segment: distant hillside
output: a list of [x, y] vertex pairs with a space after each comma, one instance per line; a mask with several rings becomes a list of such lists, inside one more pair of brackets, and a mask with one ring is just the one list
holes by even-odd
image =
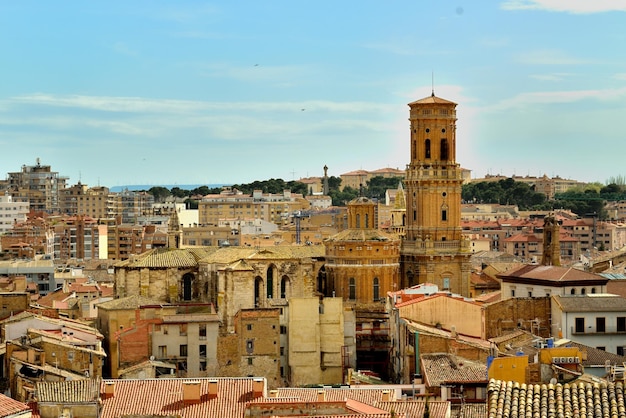
[[110, 191], [118, 193], [124, 190], [135, 191], [148, 190], [153, 187], [164, 187], [170, 190], [175, 187], [185, 190], [192, 190], [203, 186], [207, 186], [209, 188], [216, 188], [225, 186], [225, 184], [198, 184], [182, 185], [178, 184], [170, 185], [156, 185], [129, 185], [115, 186], [110, 188]]

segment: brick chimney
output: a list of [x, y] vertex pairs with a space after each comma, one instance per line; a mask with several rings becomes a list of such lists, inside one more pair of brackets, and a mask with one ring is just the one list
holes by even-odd
[[200, 401], [201, 395], [201, 391], [200, 389], [201, 385], [199, 381], [184, 381], [182, 387], [183, 385], [183, 399], [184, 403], [195, 403]]
[[104, 395], [106, 399], [114, 397], [115, 393], [115, 382], [109, 381], [105, 381], [104, 390]]
[[208, 384], [209, 388], [208, 390], [208, 394], [210, 398], [216, 398], [218, 395], [218, 380], [212, 379], [210, 379]]
[[391, 402], [396, 400], [394, 395], [393, 397], [393, 391], [391, 390], [384, 390], [382, 394], [382, 401], [385, 402]]
[[253, 397], [264, 397], [265, 395], [265, 382], [264, 378], [254, 378], [253, 381]]
[[325, 390], [321, 389], [323, 390], [318, 390], [317, 397], [317, 401], [320, 402], [325, 402], [326, 400], [326, 394]]

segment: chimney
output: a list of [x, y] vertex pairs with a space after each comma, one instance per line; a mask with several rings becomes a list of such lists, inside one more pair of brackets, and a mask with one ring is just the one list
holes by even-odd
[[114, 397], [115, 393], [115, 382], [111, 381], [105, 381], [104, 390], [104, 394], [106, 399]]
[[395, 401], [395, 397], [392, 396], [392, 390], [384, 390], [382, 394], [382, 401], [385, 402], [390, 402]]
[[275, 390], [270, 390], [269, 393], [269, 398], [278, 398], [278, 390], [273, 389]]
[[325, 390], [319, 390], [317, 394], [317, 402], [325, 402], [326, 400], [326, 394]]
[[200, 401], [201, 393], [200, 387], [201, 385], [199, 381], [183, 381], [183, 399], [184, 403], [195, 403]]
[[210, 398], [216, 398], [218, 395], [218, 380], [212, 379], [209, 381], [208, 387], [209, 386], [208, 394]]
[[265, 382], [264, 378], [254, 378], [253, 381], [253, 397], [264, 397], [265, 395]]

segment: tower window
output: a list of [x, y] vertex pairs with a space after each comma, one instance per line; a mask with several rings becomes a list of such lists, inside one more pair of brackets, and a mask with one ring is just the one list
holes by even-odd
[[430, 159], [431, 157], [431, 143], [430, 139], [426, 139], [425, 144], [425, 158]]
[[441, 220], [443, 221], [447, 221], [447, 211], [446, 209], [442, 209], [441, 214]]
[[443, 138], [442, 138], [440, 142], [440, 146], [441, 160], [448, 160], [449, 156], [448, 143], [447, 139]]
[[356, 298], [356, 285], [355, 280], [354, 278], [350, 278], [349, 281], [349, 299], [351, 300], [355, 300]]

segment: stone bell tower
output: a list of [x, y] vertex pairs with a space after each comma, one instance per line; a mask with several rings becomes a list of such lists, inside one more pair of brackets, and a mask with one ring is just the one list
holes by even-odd
[[435, 96], [434, 93], [430, 96], [408, 104], [410, 111], [410, 161], [406, 170], [406, 218], [405, 235], [401, 250], [401, 273], [404, 287], [408, 287], [421, 283], [432, 283], [438, 285], [439, 289], [470, 297], [470, 259], [469, 242], [463, 239], [461, 231], [461, 198], [462, 178], [460, 166], [456, 161], [456, 103]]

